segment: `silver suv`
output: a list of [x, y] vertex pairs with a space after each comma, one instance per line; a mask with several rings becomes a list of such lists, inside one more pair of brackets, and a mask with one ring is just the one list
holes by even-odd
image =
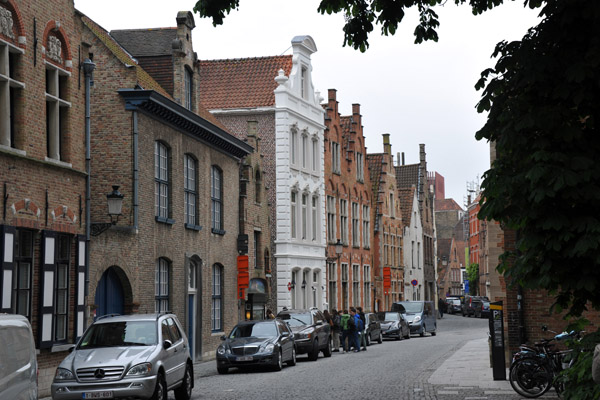
[[179, 322], [174, 314], [154, 314], [101, 317], [90, 326], [68, 356], [63, 360], [57, 369], [51, 388], [52, 399], [76, 399], [129, 397], [142, 399], [167, 400], [167, 390], [175, 389], [175, 399], [186, 400], [190, 398], [193, 385], [193, 368], [189, 353], [187, 339]]

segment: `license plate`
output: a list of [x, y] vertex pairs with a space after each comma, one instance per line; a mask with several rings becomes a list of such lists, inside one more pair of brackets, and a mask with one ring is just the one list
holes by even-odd
[[237, 356], [236, 361], [251, 361], [253, 360], [253, 356], [240, 356], [242, 357], [238, 357]]
[[83, 393], [82, 399], [107, 399], [113, 398], [113, 392], [111, 391], [100, 391], [96, 392], [89, 392]]

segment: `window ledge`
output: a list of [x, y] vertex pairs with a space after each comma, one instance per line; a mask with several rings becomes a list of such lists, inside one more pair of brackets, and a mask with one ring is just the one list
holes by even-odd
[[186, 229], [191, 230], [198, 231], [202, 230], [202, 226], [193, 224], [185, 223], [184, 225]]
[[26, 156], [26, 151], [3, 145], [0, 145], [0, 150], [2, 150], [8, 153], [13, 153], [22, 156]]
[[224, 230], [212, 228], [211, 231], [211, 233], [219, 235], [225, 235], [226, 231]]
[[173, 225], [175, 222], [175, 220], [173, 219], [163, 217], [155, 216], [155, 218], [156, 222], [163, 223], [169, 225]]
[[45, 157], [45, 161], [50, 163], [53, 164], [64, 167], [72, 168], [72, 164], [48, 157]]

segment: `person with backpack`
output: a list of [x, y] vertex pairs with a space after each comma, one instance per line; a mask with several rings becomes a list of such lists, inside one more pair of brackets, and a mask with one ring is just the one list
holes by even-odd
[[350, 314], [352, 318], [354, 321], [354, 329], [352, 333], [352, 341], [354, 348], [354, 352], [359, 352], [360, 348], [359, 333], [364, 325], [361, 320], [354, 307], [351, 307]]
[[354, 318], [349, 314], [347, 310], [344, 310], [341, 316], [341, 320], [342, 340], [342, 345], [344, 353], [349, 352], [352, 344], [352, 340], [354, 329]]
[[339, 352], [340, 344], [340, 334], [341, 326], [340, 328], [341, 316], [341, 310], [339, 313], [336, 309], [332, 309], [332, 317], [333, 323], [332, 330], [333, 352]]
[[366, 337], [367, 333], [366, 328], [366, 318], [364, 313], [362, 307], [357, 307], [358, 314], [360, 318], [362, 323], [362, 327], [359, 332], [360, 338], [360, 348], [361, 346], [363, 351], [367, 351], [367, 342]]

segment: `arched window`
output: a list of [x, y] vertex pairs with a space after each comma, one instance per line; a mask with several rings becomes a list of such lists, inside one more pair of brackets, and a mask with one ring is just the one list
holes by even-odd
[[296, 238], [297, 224], [297, 192], [293, 190], [292, 189], [291, 196], [291, 207], [290, 211], [291, 223], [291, 238], [294, 239]]
[[191, 70], [186, 66], [184, 69], [184, 107], [188, 109], [188, 110], [192, 110], [193, 102], [193, 75]]
[[257, 167], [255, 175], [255, 202], [257, 203], [261, 203], [261, 199], [262, 195], [261, 190], [262, 192], [262, 176], [260, 171]]
[[211, 312], [212, 332], [223, 331], [223, 267], [218, 264], [214, 264], [212, 272], [212, 303]]

